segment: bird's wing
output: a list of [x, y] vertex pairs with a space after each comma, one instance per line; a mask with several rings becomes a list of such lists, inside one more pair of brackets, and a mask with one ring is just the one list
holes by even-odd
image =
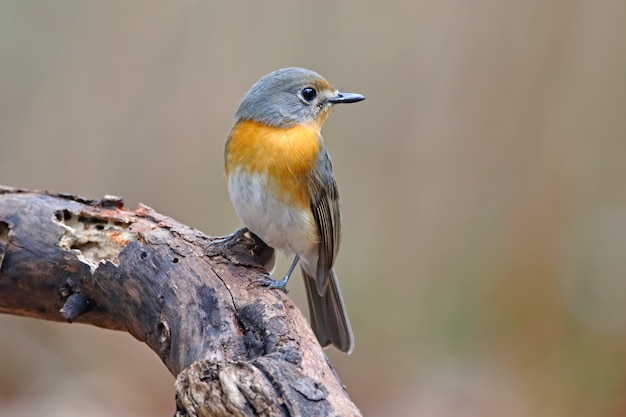
[[325, 293], [331, 271], [340, 245], [341, 235], [341, 219], [338, 193], [330, 159], [325, 149], [323, 148], [318, 159], [317, 168], [310, 181], [311, 193], [312, 198], [310, 203], [314, 218], [316, 222], [319, 235], [319, 243], [317, 269], [315, 277], [317, 291], [321, 296]]

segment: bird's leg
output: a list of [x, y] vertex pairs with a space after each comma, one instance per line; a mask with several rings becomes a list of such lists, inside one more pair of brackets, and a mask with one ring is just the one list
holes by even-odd
[[288, 283], [290, 277], [298, 263], [301, 256], [296, 255], [284, 278], [280, 280], [274, 280], [268, 277], [259, 279], [252, 282], [259, 285], [266, 286], [271, 289], [280, 289], [287, 293], [288, 291], [286, 287]]

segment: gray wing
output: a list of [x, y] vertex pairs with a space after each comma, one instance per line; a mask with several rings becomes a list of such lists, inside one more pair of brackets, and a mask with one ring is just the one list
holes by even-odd
[[312, 189], [311, 209], [316, 222], [319, 235], [318, 259], [315, 279], [317, 291], [320, 296], [324, 295], [340, 244], [341, 236], [341, 219], [338, 192], [333, 173], [331, 162], [327, 152], [324, 148], [320, 154], [315, 172], [310, 182]]

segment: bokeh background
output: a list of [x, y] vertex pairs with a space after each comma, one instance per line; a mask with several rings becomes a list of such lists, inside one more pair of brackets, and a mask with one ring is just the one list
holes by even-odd
[[[139, 202], [212, 235], [224, 235], [241, 226], [229, 203], [223, 172], [223, 144], [239, 99], [259, 77], [282, 66], [305, 66], [322, 73], [338, 88], [365, 94], [367, 101], [335, 110], [323, 132], [332, 156], [342, 199], [345, 233], [337, 267], [356, 337], [356, 351], [350, 356], [327, 351], [352, 398], [367, 416], [540, 416], [597, 417], [626, 415], [626, 1], [494, 1], [426, 0], [281, 2], [3, 0], [0, 4], [0, 184], [61, 191], [97, 198], [107, 194], [122, 195], [131, 209]], [[77, 324], [71, 325], [4, 316], [0, 318], [0, 416], [170, 416], [174, 412], [173, 380], [154, 353], [128, 335]], [[301, 282], [293, 281], [290, 294], [306, 310]]]

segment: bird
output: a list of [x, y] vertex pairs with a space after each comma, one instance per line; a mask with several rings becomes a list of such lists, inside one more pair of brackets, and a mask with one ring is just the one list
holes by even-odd
[[256, 82], [244, 96], [236, 112], [225, 146], [225, 171], [230, 199], [237, 214], [248, 230], [269, 246], [295, 256], [286, 274], [280, 281], [271, 279], [269, 273], [255, 282], [270, 288], [285, 290], [290, 277], [299, 263], [303, 274], [309, 308], [311, 327], [322, 347], [332, 345], [342, 352], [351, 353], [354, 347], [354, 337], [340, 290], [334, 266], [342, 235], [339, 196], [330, 158], [321, 133], [322, 126], [331, 109], [338, 104], [354, 103], [366, 99], [361, 94], [338, 91], [318, 73], [305, 68], [289, 67], [273, 71]]

